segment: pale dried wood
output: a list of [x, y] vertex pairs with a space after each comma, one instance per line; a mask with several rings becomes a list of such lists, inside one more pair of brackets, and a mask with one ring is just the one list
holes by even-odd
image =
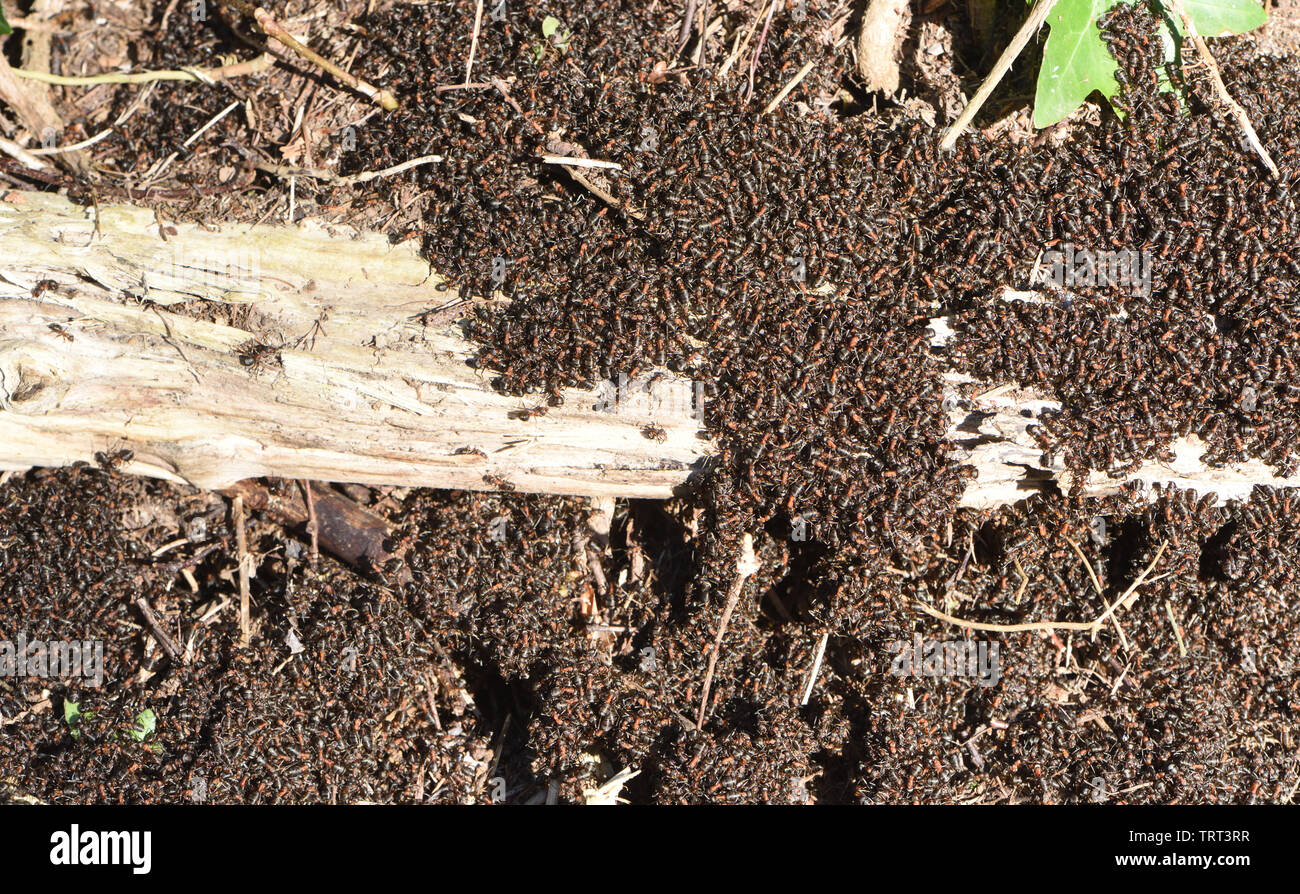
[[[454, 313], [421, 315], [454, 299], [410, 244], [390, 245], [384, 237], [313, 225], [301, 227], [169, 225], [168, 234], [150, 210], [100, 205], [100, 237], [94, 234], [94, 211], [49, 194], [9, 192], [0, 203], [0, 470], [92, 460], [96, 452], [130, 448], [136, 453], [126, 470], [215, 489], [257, 476], [494, 490], [484, 476], [497, 476], [522, 491], [608, 496], [666, 497], [709, 450], [689, 405], [650, 406], [650, 398], [682, 394], [667, 380], [642, 399], [602, 413], [597, 392], [569, 390], [564, 406], [524, 421], [509, 414], [541, 401], [496, 394], [489, 374], [470, 367], [476, 348], [464, 338]], [[249, 369], [240, 363], [240, 348], [253, 339], [282, 349], [283, 368]], [[244, 328], [196, 318], [196, 298], [219, 318], [235, 310]], [[640, 430], [653, 422], [667, 432], [665, 442], [647, 439]], [[52, 278], [59, 286], [33, 297], [38, 281]], [[57, 324], [72, 340], [49, 328]]]
[[[381, 236], [312, 224], [297, 227], [162, 225], [148, 209], [101, 204], [99, 237], [94, 234], [94, 211], [49, 194], [10, 192], [0, 195], [0, 471], [94, 460], [96, 452], [134, 449], [128, 471], [214, 489], [259, 476], [362, 483], [492, 490], [502, 479], [522, 491], [602, 497], [666, 498], [679, 488], [715, 448], [704, 436], [690, 384], [667, 376], [647, 393], [635, 382], [622, 393], [635, 400], [600, 409], [608, 394], [570, 389], [563, 406], [524, 421], [511, 414], [543, 401], [499, 395], [490, 387], [491, 374], [471, 367], [476, 348], [464, 336], [460, 319], [468, 306], [429, 313], [455, 300], [410, 243], [393, 245]], [[953, 373], [946, 377], [953, 458], [977, 471], [962, 497], [962, 505], [982, 509], [1015, 502], [1041, 489], [1072, 486], [1071, 472], [1044, 458], [1029, 430], [1053, 403], [1009, 383], [980, 385]], [[1175, 445], [1177, 461], [1149, 463], [1119, 479], [1094, 471], [1081, 483], [1084, 494], [1110, 494], [1128, 481], [1168, 483], [1229, 497], [1245, 496], [1253, 485], [1300, 486], [1300, 477], [1280, 480], [1258, 461], [1215, 470], [1201, 463], [1199, 445], [1190, 438]], [[240, 349], [252, 339], [282, 348], [282, 366], [251, 370], [240, 363]], [[663, 443], [641, 434], [650, 423], [668, 432]], [[945, 320], [935, 320], [936, 344], [951, 336]], [[45, 278], [59, 286], [32, 295]]]

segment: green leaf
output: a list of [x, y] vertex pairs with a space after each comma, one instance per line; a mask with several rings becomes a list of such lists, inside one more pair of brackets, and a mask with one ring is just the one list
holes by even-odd
[[[1184, 8], [1202, 37], [1213, 37], [1245, 33], [1262, 26], [1268, 19], [1266, 10], [1254, 0], [1182, 0]], [[1167, 17], [1173, 21], [1178, 34], [1182, 36], [1184, 29], [1180, 18], [1169, 8]]]
[[562, 23], [556, 18], [548, 15], [544, 19], [541, 28], [543, 36], [549, 39], [557, 32]]
[[1036, 128], [1045, 128], [1062, 120], [1076, 109], [1096, 89], [1109, 99], [1117, 93], [1119, 88], [1114, 76], [1117, 64], [1102, 42], [1096, 20], [1115, 4], [1113, 0], [1059, 0], [1045, 21], [1051, 29], [1044, 50], [1037, 85], [1033, 120]]
[[[1072, 113], [1095, 89], [1110, 101], [1120, 89], [1114, 75], [1119, 65], [1102, 42], [1096, 22], [1106, 11], [1127, 0], [1059, 0], [1046, 20], [1050, 30], [1043, 52], [1035, 99], [1034, 126], [1043, 128], [1056, 123]], [[1183, 6], [1203, 37], [1248, 32], [1267, 21], [1267, 12], [1254, 0], [1184, 0]], [[1179, 47], [1184, 28], [1170, 9], [1161, 8], [1160, 36], [1165, 48], [1165, 61], [1180, 65], [1182, 60]], [[1168, 89], [1169, 81], [1162, 68], [1160, 75], [1161, 89]]]
[[79, 702], [64, 700], [64, 720], [74, 740], [78, 739], [81, 734], [80, 727], [83, 721], [88, 721], [94, 718], [95, 713], [88, 711], [83, 714], [80, 709]]
[[12, 33], [12, 29], [7, 22], [4, 15], [3, 8], [0, 8], [0, 35], [4, 35]]
[[137, 716], [135, 725], [130, 731], [131, 737], [137, 742], [142, 742], [156, 731], [156, 717], [152, 709], [146, 709]]

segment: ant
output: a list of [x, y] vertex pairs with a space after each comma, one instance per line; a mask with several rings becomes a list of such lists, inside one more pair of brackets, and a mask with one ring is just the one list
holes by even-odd
[[539, 416], [545, 416], [548, 411], [546, 407], [540, 405], [532, 408], [525, 408], [511, 411], [507, 414], [509, 418], [522, 421]]
[[239, 347], [237, 351], [241, 365], [247, 368], [254, 373], [267, 368], [282, 366], [282, 359], [280, 355], [280, 349], [260, 342], [254, 339], [250, 339]]
[[96, 452], [94, 456], [97, 463], [104, 472], [111, 472], [134, 459], [134, 451], [128, 448], [124, 448], [105, 452]]
[[645, 438], [656, 441], [660, 443], [666, 442], [667, 438], [667, 431], [658, 425], [647, 425], [641, 429], [641, 433]]
[[49, 323], [48, 328], [62, 338], [69, 342], [73, 342], [74, 340], [73, 336], [66, 331], [59, 323]]
[[486, 474], [482, 477], [485, 482], [494, 486], [504, 492], [512, 492], [516, 490], [516, 487], [506, 479], [500, 476], [490, 474]]

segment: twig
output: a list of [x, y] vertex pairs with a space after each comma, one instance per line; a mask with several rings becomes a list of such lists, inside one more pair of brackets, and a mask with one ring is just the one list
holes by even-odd
[[248, 647], [251, 639], [250, 628], [250, 604], [251, 600], [249, 576], [249, 559], [247, 547], [247, 537], [245, 527], [245, 512], [243, 496], [235, 496], [232, 501], [232, 511], [236, 537], [238, 564], [238, 577], [240, 592], [240, 613], [241, 647]]
[[564, 163], [563, 167], [568, 175], [599, 198], [617, 210], [643, 223], [645, 219], [644, 213], [624, 205], [615, 197], [588, 178], [574, 165], [570, 163]]
[[826, 631], [821, 638], [801, 701], [801, 705], [806, 706], [809, 701], [817, 679], [823, 659], [829, 636], [829, 631]]
[[1170, 622], [1176, 636], [1180, 652], [1180, 657], [1186, 657], [1188, 653], [1184, 639], [1179, 625], [1176, 619], [1170, 600], [1166, 599], [1165, 605]]
[[1237, 103], [1229, 93], [1223, 81], [1218, 66], [1205, 41], [1198, 32], [1195, 25], [1187, 13], [1181, 0], [1169, 0], [1169, 4], [1182, 21], [1188, 37], [1190, 37], [1199, 54], [1205, 62], [1214, 88], [1219, 97], [1229, 109], [1245, 136], [1247, 142], [1260, 158], [1274, 179], [1280, 178], [1279, 170], [1268, 152], [1262, 144], [1244, 108]]
[[294, 37], [263, 8], [254, 6], [246, 0], [218, 0], [252, 18], [263, 32], [303, 58], [329, 73], [341, 82], [362, 94], [388, 111], [396, 110], [400, 104], [388, 90], [382, 90], [358, 78], [334, 63], [326, 59], [304, 45]]
[[[1067, 541], [1082, 561], [1097, 593], [1104, 601], [1105, 591], [1092, 565], [1076, 542], [1067, 537]], [[1111, 622], [1119, 636], [1123, 647], [1127, 651], [1130, 647], [1122, 626], [1112, 617]]]
[[687, 0], [687, 4], [680, 31], [678, 37], [678, 45], [673, 57], [675, 60], [685, 48], [689, 40], [697, 4], [697, 0]]
[[176, 643], [160, 625], [146, 597], [140, 596], [133, 602], [140, 611], [153, 638], [158, 642], [174, 666], [186, 663], [184, 655]]
[[88, 138], [77, 143], [66, 146], [29, 150], [33, 156], [41, 156], [80, 151], [97, 143], [111, 135], [115, 130], [109, 128], [92, 137]]
[[723, 78], [747, 48], [759, 21], [762, 19], [766, 6], [764, 5], [758, 11], [742, 39], [738, 39], [737, 43], [732, 52], [724, 62], [717, 75], [719, 79]]
[[1039, 0], [1034, 9], [995, 64], [992, 70], [964, 111], [944, 135], [938, 148], [942, 151], [951, 150], [958, 137], [970, 123], [1033, 35], [1042, 25], [1055, 4], [1057, 0]]
[[441, 732], [442, 728], [439, 713], [437, 709], [435, 697], [435, 687], [429, 675], [425, 673], [424, 678], [426, 685], [426, 692], [430, 713], [435, 729]]
[[[1125, 591], [1107, 610], [1095, 623], [1095, 627], [1099, 628], [1105, 620], [1111, 616], [1115, 610], [1129, 598], [1145, 581], [1161, 558], [1167, 546], [1167, 541], [1163, 541], [1159, 547], [1153, 560]], [[1094, 639], [1096, 630], [1094, 629], [1093, 633]]]
[[1059, 621], [1012, 624], [981, 623], [962, 620], [947, 614], [918, 599], [917, 606], [925, 613], [944, 622], [963, 629], [988, 632], [1014, 632], [1068, 630], [1088, 631], [1095, 635], [1120, 605], [1124, 603], [1146, 580], [1163, 555], [1168, 542], [1162, 542], [1153, 560], [1131, 585], [1095, 620], [1088, 622], [1063, 622]]
[[251, 60], [211, 69], [190, 67], [174, 70], [162, 70], [131, 73], [114, 72], [83, 76], [66, 76], [14, 68], [13, 73], [17, 78], [58, 86], [93, 86], [103, 84], [135, 84], [162, 81], [196, 81], [210, 84], [225, 79], [255, 74], [268, 69], [275, 59], [269, 54], [265, 53]]
[[756, 71], [758, 60], [765, 43], [776, 6], [775, 0], [767, 10], [768, 11], [761, 34], [752, 55], [748, 75], [748, 86], [744, 98], [747, 102], [753, 94], [754, 84], [754, 76]]
[[571, 156], [544, 155], [541, 159], [543, 163], [554, 164], [559, 164], [577, 167], [617, 170], [622, 170], [622, 166], [615, 162]]
[[758, 563], [753, 551], [752, 536], [747, 533], [742, 536], [740, 550], [736, 563], [736, 575], [731, 584], [719, 623], [717, 633], [710, 654], [702, 689], [701, 701], [696, 720], [696, 728], [702, 728], [707, 711], [709, 694], [721, 646], [730, 618], [740, 599], [745, 581], [758, 570]]
[[808, 74], [812, 71], [815, 66], [815, 61], [808, 61], [798, 72], [782, 89], [763, 111], [764, 115], [772, 113], [779, 105]]
[[480, 32], [483, 9], [483, 0], [476, 0], [476, 6], [472, 34], [471, 45], [466, 67], [465, 84], [467, 85], [471, 83], [471, 73], [476, 53], [477, 45]]
[[947, 614], [918, 599], [917, 605], [924, 613], [953, 626], [974, 631], [997, 632], [1017, 632], [1063, 630], [1075, 630], [1086, 631], [1094, 628], [1094, 622], [1037, 622], [1013, 624], [979, 623], [962, 620]]
[[300, 484], [304, 491], [308, 517], [308, 530], [310, 537], [311, 560], [312, 568], [316, 569], [319, 565], [319, 525], [315, 505], [315, 501], [310, 482], [301, 479]]
[[0, 152], [10, 156], [29, 169], [36, 171], [45, 171], [50, 170], [50, 166], [46, 165], [28, 151], [8, 140], [0, 136]]
[[327, 170], [303, 168], [268, 163], [256, 158], [251, 152], [240, 145], [232, 142], [227, 144], [244, 156], [253, 167], [279, 177], [307, 177], [340, 186], [364, 183], [374, 179], [396, 175], [414, 167], [444, 161], [443, 156], [437, 155], [424, 156], [403, 162], [378, 171], [368, 171], [341, 177]]

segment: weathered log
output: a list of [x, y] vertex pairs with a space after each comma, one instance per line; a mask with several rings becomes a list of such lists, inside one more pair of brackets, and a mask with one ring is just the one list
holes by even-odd
[[[416, 486], [652, 498], [669, 497], [714, 449], [702, 431], [700, 398], [694, 384], [667, 375], [626, 382], [609, 392], [568, 390], [563, 405], [534, 415], [539, 400], [504, 396], [492, 390], [490, 373], [472, 367], [475, 346], [464, 337], [461, 321], [466, 310], [410, 245], [337, 227], [166, 224], [148, 210], [116, 204], [93, 209], [50, 194], [11, 191], [0, 196], [0, 470], [69, 464], [131, 449], [124, 470], [216, 489], [258, 476]], [[1074, 483], [1064, 467], [1047, 463], [1028, 430], [1051, 403], [1006, 383], [981, 387], [949, 375], [953, 457], [978, 471], [962, 499], [970, 507], [1012, 503], [1037, 490]], [[1229, 497], [1245, 495], [1254, 484], [1300, 485], [1300, 477], [1281, 481], [1260, 462], [1213, 470], [1201, 464], [1195, 441], [1179, 442], [1174, 464], [1149, 463], [1120, 479], [1095, 471], [1082, 482], [1084, 493], [1109, 494], [1129, 480], [1168, 482]], [[663, 441], [642, 432], [651, 425], [664, 429]], [[942, 321], [935, 321], [936, 341], [948, 336]]]
[[[592, 495], [665, 497], [708, 451], [685, 384], [665, 378], [645, 393], [633, 382], [619, 396], [571, 389], [562, 406], [522, 419], [538, 402], [494, 393], [489, 375], [470, 366], [475, 349], [461, 334], [454, 298], [410, 244], [392, 245], [383, 237], [311, 224], [298, 227], [165, 224], [145, 209], [103, 205], [96, 211], [48, 194], [8, 192], [0, 203], [0, 470], [64, 464], [130, 448], [135, 455], [123, 469], [215, 489], [257, 476]], [[665, 440], [648, 439], [641, 430], [652, 424], [664, 430]]]

